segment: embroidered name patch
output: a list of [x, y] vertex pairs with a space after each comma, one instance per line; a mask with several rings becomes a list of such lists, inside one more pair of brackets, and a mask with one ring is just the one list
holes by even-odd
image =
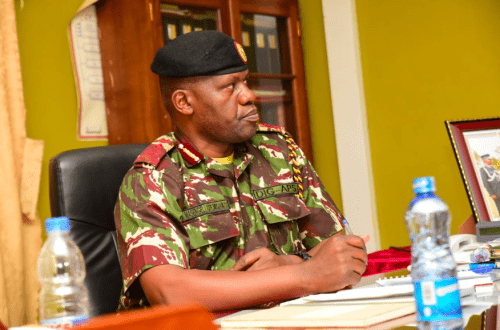
[[252, 190], [252, 193], [255, 200], [259, 200], [274, 196], [285, 194], [294, 194], [298, 193], [299, 189], [298, 183], [290, 183], [286, 184], [278, 185], [260, 189]]
[[183, 211], [183, 222], [190, 220], [194, 218], [199, 217], [206, 214], [217, 213], [215, 212], [225, 211], [229, 210], [229, 203], [225, 200], [220, 201], [210, 202], [194, 206], [196, 207], [189, 208]]

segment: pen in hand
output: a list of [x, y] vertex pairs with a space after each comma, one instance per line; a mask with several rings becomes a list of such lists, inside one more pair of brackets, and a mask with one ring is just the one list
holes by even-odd
[[[345, 218], [342, 220], [343, 222], [346, 234], [350, 235], [354, 235], [346, 219]], [[368, 235], [362, 235], [367, 237], [366, 238], [362, 237], [366, 245], [367, 241], [368, 243], [369, 237]], [[366, 261], [366, 265], [368, 265], [368, 261]]]
[[346, 233], [346, 234], [351, 235], [353, 235], [353, 233], [346, 219], [344, 217], [343, 222], [344, 226]]

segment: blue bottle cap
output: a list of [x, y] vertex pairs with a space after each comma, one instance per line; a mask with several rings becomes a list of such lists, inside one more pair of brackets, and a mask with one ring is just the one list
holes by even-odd
[[46, 219], [45, 224], [46, 232], [49, 233], [53, 231], [59, 230], [60, 231], [69, 231], [70, 227], [69, 218], [67, 217], [52, 217], [54, 218], [50, 218]]
[[416, 194], [435, 192], [436, 190], [434, 177], [418, 177], [420, 178], [415, 178], [413, 181], [413, 192]]

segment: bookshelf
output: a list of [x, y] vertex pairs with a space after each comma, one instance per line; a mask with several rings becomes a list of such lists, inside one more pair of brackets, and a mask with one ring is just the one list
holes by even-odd
[[308, 158], [312, 161], [312, 151], [302, 50], [300, 36], [300, 26], [297, 0], [146, 0], [136, 1], [102, 0], [96, 6], [99, 25], [109, 136], [109, 144], [140, 143], [149, 142], [174, 128], [163, 106], [157, 77], [148, 68], [157, 50], [180, 34], [201, 29], [216, 29], [229, 35], [242, 44], [247, 54], [250, 74], [249, 85], [257, 97], [256, 103], [261, 115], [261, 121], [270, 124], [284, 126], [293, 136]]

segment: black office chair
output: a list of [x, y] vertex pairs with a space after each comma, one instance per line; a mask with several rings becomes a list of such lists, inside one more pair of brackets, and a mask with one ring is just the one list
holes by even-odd
[[85, 260], [87, 274], [85, 284], [89, 292], [90, 308], [90, 315], [95, 316], [116, 311], [119, 303], [119, 297], [122, 284], [122, 279], [117, 250], [116, 234], [114, 220], [114, 208], [122, 180], [138, 155], [146, 148], [148, 144], [130, 144], [76, 149], [63, 152], [51, 158], [49, 165], [50, 203], [52, 216], [67, 216], [70, 220], [70, 235], [75, 241], [81, 250]]

